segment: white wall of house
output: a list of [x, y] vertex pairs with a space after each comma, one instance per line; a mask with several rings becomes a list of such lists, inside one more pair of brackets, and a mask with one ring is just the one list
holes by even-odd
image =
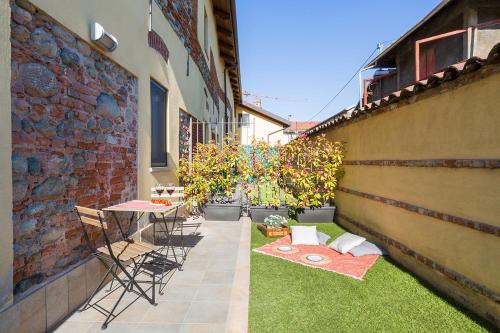
[[268, 142], [273, 145], [279, 144], [284, 144], [288, 143], [290, 139], [289, 135], [284, 134], [283, 130], [285, 125], [256, 112], [253, 112], [241, 106], [237, 106], [236, 110], [237, 112], [237, 120], [239, 119], [239, 115], [248, 115], [249, 121], [247, 126], [242, 126], [238, 123], [237, 131], [241, 144], [246, 145], [251, 144], [253, 140], [264, 141]]

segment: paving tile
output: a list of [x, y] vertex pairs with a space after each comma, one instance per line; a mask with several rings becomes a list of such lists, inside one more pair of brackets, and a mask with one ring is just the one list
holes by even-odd
[[[230, 308], [234, 298], [239, 302], [245, 302], [247, 281], [243, 281], [244, 286], [239, 286], [235, 294], [233, 285], [237, 276], [236, 268], [249, 257], [249, 239], [242, 241], [242, 224], [230, 222], [217, 222], [203, 223], [197, 231], [202, 238], [190, 251], [182, 271], [173, 270], [165, 280], [167, 283], [164, 290], [164, 295], [157, 295], [158, 306], [152, 306], [142, 298], [126, 309], [112, 322], [104, 332], [169, 333], [199, 333], [208, 332], [221, 333], [228, 330], [227, 320], [235, 310]], [[81, 313], [74, 313], [56, 332], [86, 333], [91, 332], [101, 332], [101, 326], [105, 319], [104, 315], [92, 308]], [[90, 264], [86, 267], [83, 282], [84, 290], [88, 295], [92, 279], [95, 264]], [[121, 288], [99, 303], [106, 309], [110, 309], [119, 296]], [[135, 298], [135, 294], [126, 293], [123, 301], [119, 307], [120, 311]], [[81, 278], [79, 274], [72, 272], [73, 285]], [[74, 301], [77, 299], [74, 286], [68, 295]], [[246, 328], [246, 325], [234, 323], [230, 326], [243, 332], [239, 327]], [[238, 304], [234, 304], [237, 313], [247, 310]], [[230, 317], [244, 319], [247, 314]], [[104, 289], [98, 293], [104, 296]], [[246, 248], [245, 254], [241, 249]], [[146, 289], [146, 285], [140, 284]]]
[[230, 271], [235, 269], [236, 264], [237, 260], [237, 256], [235, 255], [234, 255], [230, 257], [232, 258], [218, 257], [213, 257], [210, 261], [208, 265], [208, 269], [210, 270], [217, 271]]
[[229, 304], [228, 302], [195, 301], [191, 303], [191, 304], [185, 318], [184, 323], [219, 323], [224, 324], [226, 320], [228, 312]]
[[196, 301], [220, 301], [227, 302], [231, 299], [232, 285], [206, 285], [202, 285], [198, 290], [194, 299]]
[[196, 253], [189, 253], [186, 261], [183, 266], [184, 271], [191, 270], [206, 270], [212, 257], [208, 255], [203, 255], [197, 256]]
[[178, 333], [221, 333], [225, 331], [225, 325], [223, 324], [183, 324], [180, 329]]
[[175, 272], [172, 278], [169, 282], [169, 284], [173, 285], [174, 284], [182, 284], [184, 285], [191, 284], [193, 285], [200, 284], [204, 278], [205, 272], [204, 270], [185, 270], [183, 271], [179, 271]]
[[234, 275], [234, 271], [207, 271], [204, 276], [203, 281], [202, 279], [202, 284], [232, 284], [233, 282]]
[[45, 332], [47, 328], [46, 315], [46, 292], [45, 288], [41, 288], [19, 303], [20, 309], [19, 325], [18, 328], [19, 332], [31, 332], [29, 333]]
[[20, 318], [20, 308], [19, 304], [15, 304], [1, 312], [0, 313], [0, 332], [5, 333], [14, 333], [19, 332]]
[[113, 321], [113, 322], [109, 323], [106, 329], [102, 331], [102, 323], [95, 323], [84, 333], [101, 333], [105, 332], [106, 333], [132, 333], [134, 328], [134, 327], [127, 323], [117, 323]]
[[58, 279], [52, 282], [46, 286], [47, 319], [47, 327], [50, 328], [61, 320], [69, 313], [68, 294], [68, 283], [67, 276], [63, 276]]
[[195, 296], [198, 291], [198, 285], [187, 285], [177, 284], [171, 285], [167, 284], [164, 291], [164, 295], [159, 295], [158, 300], [182, 301], [189, 301], [193, 300]]
[[190, 305], [190, 302], [159, 301], [158, 306], [152, 307], [148, 310], [139, 318], [138, 322], [145, 323], [182, 323]]
[[94, 323], [90, 322], [76, 322], [66, 321], [53, 330], [54, 333], [86, 333]]
[[86, 274], [85, 265], [80, 265], [67, 274], [68, 284], [68, 288], [69, 296], [68, 298], [70, 311], [76, 308], [82, 304], [86, 300], [87, 296], [86, 278]]
[[96, 258], [91, 259], [93, 260], [88, 261], [85, 265], [85, 269], [87, 293], [87, 297], [89, 297], [101, 281], [102, 278], [105, 273], [105, 266]]
[[180, 329], [181, 325], [179, 324], [167, 324], [163, 323], [159, 324], [146, 324], [148, 323], [142, 324], [143, 323], [139, 324], [134, 324], [131, 326], [132, 330], [133, 333], [178, 333]]

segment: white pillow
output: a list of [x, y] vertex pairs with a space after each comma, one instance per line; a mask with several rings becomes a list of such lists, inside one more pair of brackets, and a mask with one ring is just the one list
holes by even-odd
[[317, 231], [317, 236], [319, 244], [323, 245], [327, 245], [326, 244], [331, 237], [323, 232]]
[[292, 245], [319, 245], [319, 243], [316, 230], [316, 226], [291, 226], [292, 240]]
[[356, 257], [361, 256], [374, 254], [379, 255], [384, 255], [383, 250], [376, 245], [368, 241], [364, 241], [364, 242], [357, 246], [353, 248], [348, 252], [352, 254], [352, 255]]
[[344, 234], [340, 236], [332, 242], [328, 247], [332, 248], [338, 252], [344, 254], [348, 252], [353, 248], [359, 245], [365, 241], [366, 239], [362, 237], [349, 233], [344, 233]]

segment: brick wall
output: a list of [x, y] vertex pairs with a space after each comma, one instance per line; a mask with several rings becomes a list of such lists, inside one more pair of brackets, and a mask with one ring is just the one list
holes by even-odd
[[12, 103], [12, 168], [13, 172], [14, 276], [15, 293], [20, 293], [88, 256], [80, 225], [72, 208], [77, 204], [99, 208], [137, 197], [137, 79], [61, 25], [26, 1], [11, 1], [12, 11], [12, 83], [11, 87]]
[[[221, 87], [217, 78], [217, 73], [215, 68], [214, 57], [212, 51], [210, 51], [210, 66], [208, 64], [197, 36], [197, 0], [155, 0], [158, 5], [161, 9], [165, 17], [185, 46], [199, 70], [212, 98], [219, 110], [219, 99], [225, 101], [224, 91]], [[232, 112], [231, 103], [226, 99], [227, 108]]]

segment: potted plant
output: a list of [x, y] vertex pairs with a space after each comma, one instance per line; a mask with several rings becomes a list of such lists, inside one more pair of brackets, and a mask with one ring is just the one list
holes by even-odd
[[264, 223], [257, 226], [260, 231], [267, 237], [281, 237], [289, 235], [289, 228], [287, 227], [288, 223], [288, 218], [284, 217], [280, 215], [270, 215], [264, 219]]
[[271, 146], [267, 143], [263, 141], [254, 141], [250, 147], [250, 151], [247, 150], [247, 166], [245, 175], [246, 183], [245, 191], [250, 204], [249, 211], [252, 222], [261, 223], [270, 215], [278, 215], [288, 218], [288, 209], [283, 191], [278, 184], [278, 180], [280, 173], [279, 146]]
[[298, 222], [315, 223], [322, 223], [333, 222], [335, 210], [333, 202], [334, 192], [343, 173], [342, 165], [343, 155], [343, 143], [327, 140], [324, 134], [313, 138], [301, 136], [284, 146], [280, 151], [280, 165], [281, 169], [279, 183], [287, 195], [293, 197], [289, 204], [293, 206], [294, 217]]
[[238, 221], [241, 214], [241, 202], [235, 195], [236, 190], [241, 172], [237, 162], [240, 156], [239, 147], [237, 143], [226, 137], [223, 144], [219, 145], [213, 142], [206, 144], [198, 144], [195, 151], [192, 155], [192, 160], [181, 159], [177, 171], [177, 175], [179, 179], [184, 185], [184, 193], [189, 205], [196, 203], [199, 208], [204, 214], [206, 220], [233, 221]]

